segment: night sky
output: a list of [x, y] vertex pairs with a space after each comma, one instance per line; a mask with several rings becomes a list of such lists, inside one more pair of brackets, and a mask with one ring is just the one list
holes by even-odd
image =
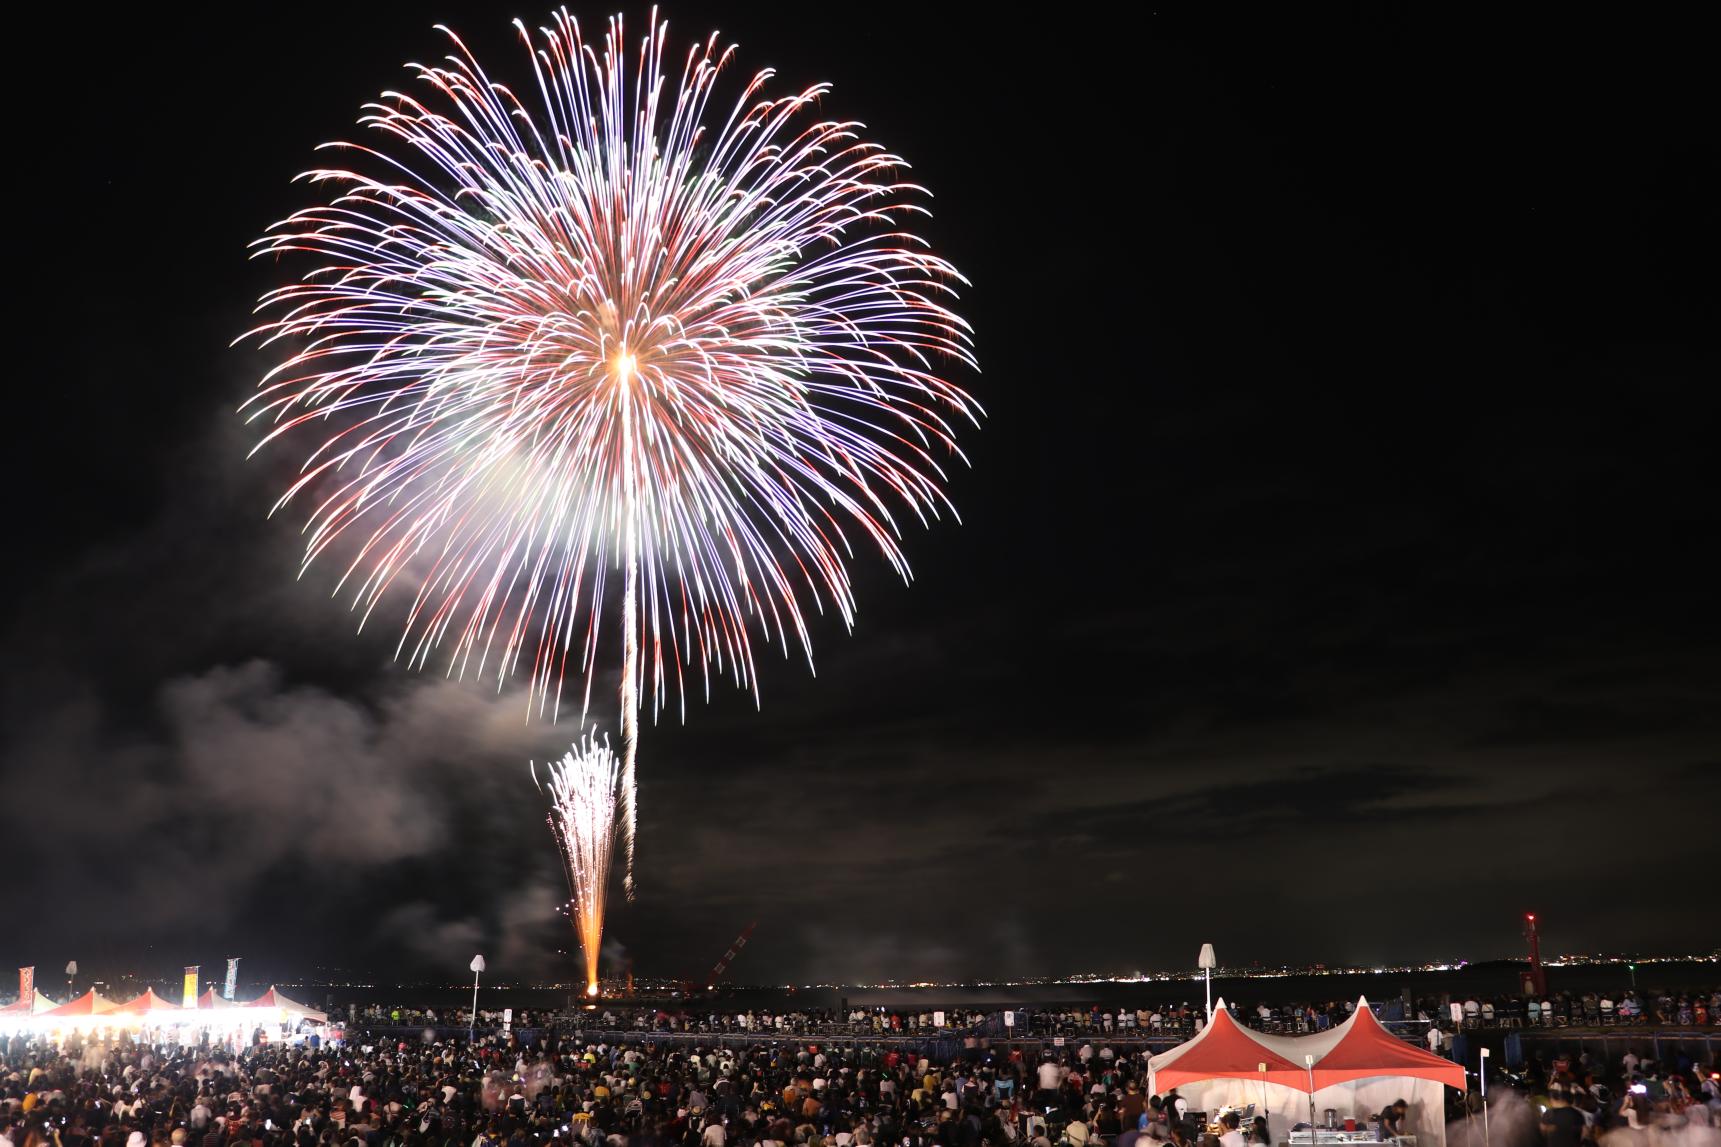
[[[1349, 962], [1516, 954], [1519, 913], [1538, 910], [1552, 950], [1713, 948], [1713, 836], [1721, 787], [1721, 513], [1718, 502], [1715, 74], [1694, 28], [1623, 23], [1509, 25], [1376, 16], [1198, 23], [1170, 10], [1109, 22], [1093, 7], [1030, 23], [931, 4], [767, 7], [699, 3], [665, 9], [680, 43], [718, 27], [742, 46], [735, 74], [775, 65], [779, 90], [829, 79], [828, 112], [864, 120], [937, 195], [927, 234], [965, 273], [984, 374], [967, 380], [989, 413], [951, 490], [964, 521], [908, 536], [911, 588], [870, 557], [857, 561], [858, 626], [815, 628], [816, 679], [774, 647], [761, 658], [762, 702], [725, 688], [642, 736], [638, 903], [613, 895], [609, 935], [644, 974], [699, 978], [749, 920], [760, 926], [734, 977], [754, 982], [996, 976], [1188, 966], [1204, 940], [1231, 962]], [[169, 974], [241, 953], [253, 974], [287, 979], [316, 965], [458, 979], [475, 949], [503, 979], [575, 975], [556, 854], [525, 764], [565, 748], [577, 726], [528, 724], [522, 696], [395, 665], [392, 624], [357, 633], [327, 565], [295, 581], [299, 517], [264, 518], [292, 454], [243, 461], [252, 434], [234, 413], [269, 360], [254, 347], [228, 348], [279, 271], [245, 260], [245, 243], [310, 196], [291, 181], [320, 141], [352, 137], [359, 105], [444, 48], [432, 24], [454, 23], [499, 77], [522, 75], [508, 19], [534, 6], [341, 3], [242, 6], [207, 24], [156, 6], [21, 32], [13, 55], [51, 59], [55, 79], [13, 94], [14, 289], [1, 750], [11, 877], [0, 962]], [[613, 665], [593, 719], [613, 728]]]

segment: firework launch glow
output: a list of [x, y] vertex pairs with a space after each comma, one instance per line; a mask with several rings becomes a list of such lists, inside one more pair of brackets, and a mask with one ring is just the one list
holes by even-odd
[[450, 674], [494, 674], [499, 685], [529, 660], [534, 712], [555, 714], [569, 673], [582, 679], [585, 714], [615, 592], [620, 592], [622, 807], [632, 894], [638, 722], [646, 697], [654, 712], [725, 675], [757, 696], [756, 642], [801, 650], [811, 666], [810, 615], [833, 612], [852, 627], [856, 608], [849, 568], [858, 548], [871, 549], [907, 580], [902, 527], [953, 512], [944, 490], [957, 424], [977, 422], [980, 407], [947, 374], [976, 367], [969, 327], [952, 308], [961, 275], [909, 229], [928, 195], [904, 177], [905, 161], [860, 135], [861, 124], [817, 117], [824, 84], [787, 96], [766, 96], [772, 72], [757, 72], [729, 102], [716, 94], [735, 49], [713, 35], [676, 59], [657, 15], [632, 55], [616, 16], [599, 47], [564, 10], [535, 35], [515, 22], [531, 60], [530, 89], [493, 83], [457, 36], [444, 66], [414, 65], [419, 94], [388, 92], [360, 118], [370, 143], [327, 144], [352, 165], [317, 168], [303, 176], [330, 196], [269, 229], [255, 254], [306, 265], [296, 281], [264, 296], [253, 337], [287, 349], [245, 408], [269, 442], [289, 441], [305, 461], [277, 504], [307, 505], [305, 565], [341, 545], [342, 585], [365, 619], [397, 581], [412, 590], [399, 653], [416, 666], [444, 657]]
[[549, 823], [561, 850], [571, 892], [570, 911], [581, 945], [586, 970], [588, 995], [597, 995], [598, 965], [613, 852], [620, 771], [619, 762], [605, 738], [600, 741], [589, 731], [565, 756], [546, 766], [547, 781], [538, 778], [536, 765], [531, 766], [534, 779], [551, 797]]

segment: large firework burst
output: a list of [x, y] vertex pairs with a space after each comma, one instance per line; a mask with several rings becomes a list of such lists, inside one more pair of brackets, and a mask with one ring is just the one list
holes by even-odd
[[618, 16], [597, 48], [563, 10], [535, 36], [516, 22], [531, 59], [535, 92], [526, 98], [490, 79], [457, 36], [444, 66], [414, 66], [421, 94], [387, 93], [362, 116], [371, 144], [338, 143], [354, 164], [306, 173], [332, 197], [272, 227], [256, 252], [309, 260], [299, 279], [264, 296], [259, 337], [290, 349], [247, 405], [248, 413], [306, 452], [303, 469], [278, 502], [308, 499], [306, 564], [347, 538], [345, 585], [366, 617], [397, 579], [415, 588], [399, 650], [418, 665], [440, 650], [451, 673], [493, 671], [501, 682], [530, 654], [533, 705], [554, 712], [569, 668], [584, 676], [585, 711], [613, 577], [621, 582], [623, 800], [631, 891], [637, 724], [643, 698], [686, 697], [688, 668], [707, 693], [714, 670], [757, 692], [754, 640], [811, 650], [807, 611], [832, 609], [850, 626], [856, 609], [847, 565], [860, 541], [908, 578], [899, 532], [903, 515], [924, 522], [946, 511], [943, 459], [959, 456], [952, 423], [976, 418], [978, 407], [946, 374], [974, 364], [968, 327], [952, 309], [959, 273], [906, 227], [925, 199], [898, 157], [859, 136], [860, 125], [815, 116], [824, 84], [781, 98], [764, 95], [772, 72], [759, 71], [730, 104], [712, 98], [733, 51], [714, 35], [665, 67], [667, 26], [656, 20], [630, 58]]

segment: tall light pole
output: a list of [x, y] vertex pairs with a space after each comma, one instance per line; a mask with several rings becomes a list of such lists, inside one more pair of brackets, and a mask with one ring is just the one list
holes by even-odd
[[476, 1008], [479, 986], [479, 977], [486, 966], [483, 954], [477, 954], [473, 958], [469, 966], [474, 973], [474, 986], [472, 1004], [469, 1023], [469, 1044], [475, 1041]]
[[78, 964], [74, 959], [67, 963], [65, 970], [68, 977], [68, 1003], [73, 997], [73, 986], [78, 969]]
[[1488, 1109], [1486, 1095], [1486, 1076], [1490, 1053], [1490, 1049], [1484, 1046], [1480, 1050], [1479, 1072], [1485, 1147], [1491, 1147]]
[[1212, 1023], [1213, 1013], [1211, 986], [1212, 971], [1216, 966], [1216, 958], [1213, 945], [1209, 943], [1203, 943], [1198, 959], [1198, 969], [1205, 970], [1206, 988], [1206, 1014], [1208, 1023]]

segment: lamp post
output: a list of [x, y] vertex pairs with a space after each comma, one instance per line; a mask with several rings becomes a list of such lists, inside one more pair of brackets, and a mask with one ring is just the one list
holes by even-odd
[[1198, 969], [1204, 970], [1206, 982], [1206, 1014], [1208, 1023], [1212, 1023], [1213, 1013], [1211, 982], [1212, 971], [1216, 966], [1216, 958], [1213, 945], [1209, 943], [1203, 943], [1198, 959]]
[[476, 954], [473, 958], [469, 966], [474, 973], [474, 989], [469, 1024], [469, 1044], [475, 1041], [476, 1008], [479, 986], [479, 976], [486, 967], [484, 957], [480, 954]]
[[68, 977], [68, 1003], [73, 997], [73, 986], [78, 969], [78, 964], [74, 959], [67, 963], [65, 970]]
[[1486, 1094], [1486, 1075], [1490, 1054], [1490, 1049], [1484, 1046], [1480, 1050], [1479, 1072], [1485, 1147], [1491, 1147], [1489, 1116]]
[[1270, 1115], [1267, 1098], [1267, 1062], [1258, 1062], [1258, 1069], [1261, 1074], [1262, 1090], [1262, 1096], [1261, 1113], [1263, 1118], [1268, 1120], [1268, 1124], [1270, 1129]]

